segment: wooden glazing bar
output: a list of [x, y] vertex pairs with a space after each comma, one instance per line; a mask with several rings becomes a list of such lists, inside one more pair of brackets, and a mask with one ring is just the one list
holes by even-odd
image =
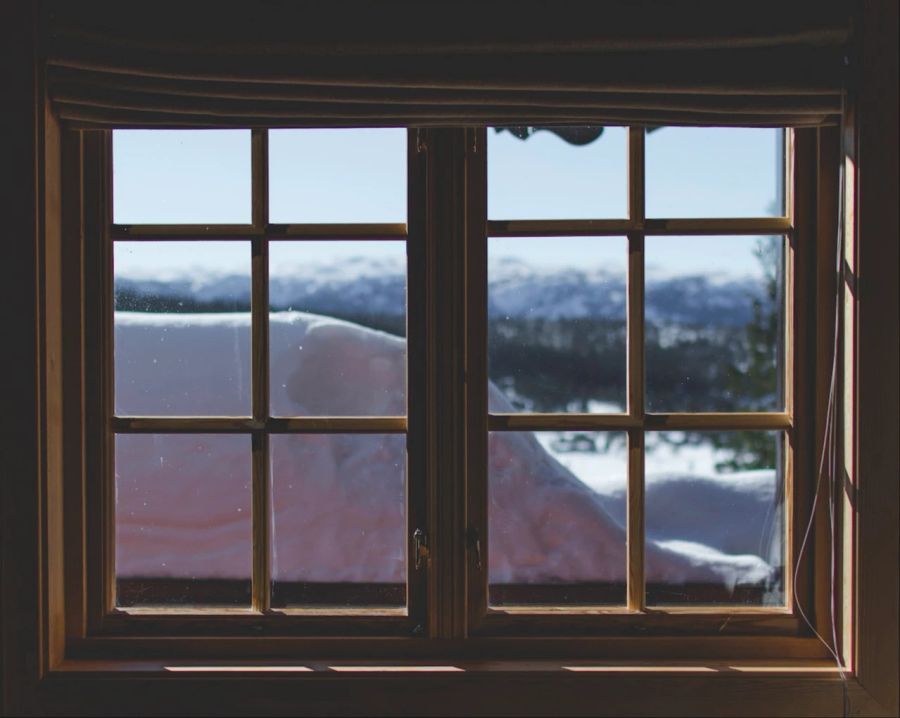
[[279, 224], [255, 223], [251, 225], [234, 224], [113, 224], [110, 231], [113, 240], [151, 241], [155, 240], [186, 241], [205, 239], [230, 240], [248, 240], [267, 235], [270, 240], [339, 240], [343, 239], [362, 240], [404, 240], [407, 235], [407, 225], [402, 223], [334, 223], [312, 224]]
[[790, 428], [793, 424], [793, 420], [790, 414], [786, 413], [697, 413], [693, 414], [681, 413], [659, 414], [646, 414], [644, 424], [647, 430], [777, 430]]
[[122, 241], [187, 241], [208, 239], [233, 241], [248, 240], [261, 236], [265, 233], [262, 228], [249, 225], [181, 224], [177, 225], [171, 224], [162, 225], [144, 224], [123, 225], [119, 224], [111, 226], [110, 232], [113, 240]]
[[488, 239], [487, 205], [488, 195], [487, 170], [487, 137], [485, 128], [468, 130], [467, 157], [466, 316], [468, 346], [465, 371], [467, 404], [466, 422], [468, 429], [466, 483], [467, 493], [466, 547], [467, 629], [474, 634], [488, 612], [489, 518], [489, 463], [488, 432], [492, 427], [492, 418], [488, 416]]
[[646, 234], [665, 236], [696, 235], [712, 234], [717, 235], [733, 235], [782, 234], [788, 232], [792, 229], [792, 224], [790, 219], [782, 217], [766, 218], [679, 219], [644, 219], [644, 229]]
[[[782, 234], [790, 232], [794, 226], [788, 217], [762, 217], [758, 218], [695, 218], [675, 219], [657, 218], [643, 220], [644, 233], [662, 236], [700, 235], [753, 235]], [[577, 236], [617, 236], [641, 228], [641, 223], [634, 219], [580, 219], [576, 220], [493, 220], [488, 222], [488, 235], [492, 237]], [[634, 197], [632, 202], [640, 202], [640, 197]]]
[[566, 219], [564, 220], [491, 220], [487, 222], [487, 234], [491, 237], [523, 237], [546, 236], [620, 236], [635, 228], [633, 221], [626, 219]]
[[336, 434], [340, 433], [397, 434], [405, 433], [408, 428], [407, 416], [396, 416], [394, 417], [307, 417], [285, 418], [271, 418], [266, 421], [265, 428], [269, 433], [277, 434], [308, 433]]
[[628, 432], [628, 479], [626, 529], [627, 540], [627, 607], [630, 611], [637, 612], [643, 611], [645, 607], [645, 576], [644, 559], [645, 555], [644, 484], [644, 432], [640, 429], [633, 429]]
[[632, 223], [632, 228], [642, 228], [645, 217], [645, 129], [641, 127], [631, 127], [629, 131], [628, 193], [629, 201], [629, 216]]
[[307, 224], [268, 224], [265, 231], [270, 240], [281, 240], [285, 239], [302, 240], [339, 240], [343, 239], [362, 240], [406, 240], [408, 232], [407, 224], [403, 223], [311, 223]]
[[293, 434], [380, 433], [393, 434], [406, 432], [408, 423], [406, 417], [271, 417], [260, 420], [249, 417], [114, 417], [111, 421], [112, 430], [118, 433], [248, 433], [263, 432], [275, 434]]
[[[270, 604], [270, 572], [271, 564], [269, 450], [268, 435], [255, 433], [252, 441], [252, 606], [257, 611], [266, 612]], [[254, 238], [252, 245], [252, 298], [251, 305], [252, 327], [252, 412], [254, 421], [265, 422], [269, 414], [269, 337], [268, 326], [269, 312], [268, 289], [268, 243], [261, 235]], [[255, 228], [261, 230], [267, 222], [268, 206], [268, 134], [266, 130], [254, 130], [252, 134], [252, 214]]]
[[[627, 377], [628, 415], [633, 420], [643, 422], [645, 410], [644, 404], [645, 376], [644, 305], [644, 235], [638, 231], [628, 233]], [[638, 613], [645, 608], [644, 525], [644, 429], [631, 428], [628, 433], [628, 475], [626, 527], [627, 571], [627, 609]], [[645, 132], [643, 128], [630, 128], [629, 133], [629, 211], [631, 220], [639, 227], [643, 226], [645, 211]]]
[[489, 414], [488, 419], [488, 430], [492, 431], [593, 430], [599, 431], [608, 430], [618, 430], [641, 427], [641, 420], [626, 414], [592, 414], [582, 413], [562, 414], [558, 413], [536, 414], [505, 414]]

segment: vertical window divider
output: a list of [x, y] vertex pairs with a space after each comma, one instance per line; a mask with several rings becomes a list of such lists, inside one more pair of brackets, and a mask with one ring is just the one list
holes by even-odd
[[252, 609], [265, 614], [270, 610], [271, 596], [271, 547], [269, 439], [265, 429], [269, 412], [269, 332], [268, 239], [266, 232], [268, 221], [268, 131], [264, 129], [253, 129], [251, 142], [252, 186], [252, 221], [255, 232], [252, 241], [251, 335], [252, 339], [252, 413], [254, 428], [252, 435]]
[[643, 611], [645, 607], [644, 465], [645, 373], [644, 304], [644, 236], [645, 214], [645, 131], [643, 127], [629, 129], [629, 213], [632, 230], [628, 234], [627, 370], [628, 394], [628, 412], [630, 417], [640, 422], [640, 427], [628, 429], [628, 477], [627, 500], [627, 606], [630, 611]]
[[467, 229], [466, 280], [466, 312], [468, 349], [466, 359], [467, 424], [469, 430], [467, 450], [467, 471], [466, 576], [466, 597], [469, 630], [474, 630], [488, 613], [489, 546], [488, 535], [489, 470], [488, 431], [488, 298], [487, 165], [487, 128], [472, 128], [472, 139], [468, 144], [467, 165], [466, 225]]

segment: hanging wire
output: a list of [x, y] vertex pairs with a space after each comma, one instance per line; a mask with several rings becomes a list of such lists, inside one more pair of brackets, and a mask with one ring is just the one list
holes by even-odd
[[[837, 634], [836, 599], [837, 555], [836, 547], [837, 537], [835, 495], [838, 488], [838, 452], [837, 397], [838, 361], [840, 331], [842, 273], [844, 250], [844, 196], [846, 189], [844, 159], [845, 150], [844, 139], [845, 134], [842, 126], [840, 134], [840, 152], [836, 255], [836, 283], [831, 372], [822, 444], [822, 450], [818, 466], [816, 485], [809, 518], [795, 565], [793, 581], [796, 587], [800, 567], [806, 551], [823, 485], [823, 478], [827, 477], [829, 527], [830, 571], [831, 644], [815, 628], [798, 601], [798, 612], [811, 631], [826, 648], [835, 661], [842, 684], [843, 717], [847, 718], [850, 714], [850, 703], [846, 670], [840, 655]], [[844, 117], [844, 96], [842, 95], [841, 117]]]

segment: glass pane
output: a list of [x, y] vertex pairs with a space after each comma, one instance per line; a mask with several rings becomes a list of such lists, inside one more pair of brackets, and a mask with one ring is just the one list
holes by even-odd
[[251, 134], [249, 130], [114, 130], [113, 135], [113, 210], [115, 223], [186, 224], [247, 224], [251, 223]]
[[648, 217], [666, 218], [707, 217], [755, 217], [784, 215], [784, 130], [765, 128], [710, 128], [665, 127], [648, 130], [645, 147], [646, 161], [646, 212]]
[[694, 237], [647, 237], [646, 242], [646, 394], [649, 411], [778, 411], [783, 409], [784, 261], [783, 237]]
[[270, 437], [273, 491], [273, 554], [272, 558], [273, 606], [322, 606], [399, 607], [406, 606], [406, 539], [407, 533], [405, 481], [406, 443], [405, 435], [279, 435]]
[[399, 128], [362, 129], [290, 129], [269, 131], [269, 180], [270, 222], [277, 223], [406, 223], [407, 131]]
[[250, 242], [203, 242], [117, 242], [114, 249], [115, 303], [115, 410], [118, 415], [143, 415], [244, 416], [250, 413], [251, 375], [250, 344]]
[[[784, 536], [783, 437], [780, 432], [664, 432], [647, 434], [645, 492], [647, 545], [674, 559], [668, 563], [647, 561], [647, 604], [701, 604], [784, 605]], [[679, 570], [675, 559], [685, 564]]]
[[495, 387], [490, 394], [491, 411], [618, 413], [624, 410], [626, 399], [626, 286], [627, 240], [619, 237], [563, 237], [559, 238], [490, 238], [488, 252], [488, 350], [489, 376]]
[[626, 600], [626, 539], [624, 519], [624, 497], [627, 484], [627, 454], [624, 432], [492, 432], [489, 437], [489, 600], [492, 605], [545, 605], [624, 604]]
[[624, 218], [628, 216], [628, 130], [621, 127], [597, 127], [539, 128], [525, 127], [501, 128], [488, 128], [488, 215], [490, 219], [506, 220], [523, 219], [579, 219]]
[[251, 443], [248, 435], [117, 435], [115, 443], [115, 507], [117, 606], [154, 605], [249, 605], [251, 598], [252, 544], [251, 521]]
[[273, 416], [333, 415], [345, 416], [405, 415], [406, 359], [405, 319], [406, 295], [406, 249], [404, 241], [316, 241], [282, 242], [270, 244], [270, 292], [271, 404]]

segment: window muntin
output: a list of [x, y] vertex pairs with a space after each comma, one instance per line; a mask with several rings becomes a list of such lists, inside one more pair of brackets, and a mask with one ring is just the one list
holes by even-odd
[[[627, 234], [630, 247], [633, 251], [637, 232], [634, 228], [643, 226], [646, 234], [668, 232], [665, 221], [642, 221], [637, 215], [625, 220], [553, 220], [549, 222], [541, 219], [518, 221], [491, 220], [488, 224], [488, 233], [498, 241], [525, 235], [547, 237], [550, 242], [555, 241], [558, 236], [592, 235], [594, 239], [610, 240], [616, 235]], [[329, 242], [335, 240], [348, 241], [356, 230], [348, 231], [347, 227], [334, 228], [334, 237], [323, 240], [318, 234], [322, 232], [318, 226], [307, 231], [301, 227], [283, 228], [279, 226], [267, 225], [266, 233], [270, 235], [267, 249], [296, 239], [291, 233], [307, 234], [302, 239]], [[635, 472], [634, 448], [636, 444], [632, 413], [630, 409], [622, 418], [608, 420], [601, 412], [588, 422], [590, 430], [595, 432], [627, 429], [631, 449], [628, 453], [629, 475], [633, 476]], [[509, 423], [509, 419], [501, 412], [490, 417], [489, 422], [493, 430], [500, 432], [517, 428], [528, 429], [532, 428], [556, 430], [552, 417], [546, 417], [525, 415], [521, 418], [524, 423]], [[674, 419], [670, 426], [677, 429], [682, 418], [675, 415], [650, 417], [647, 431], [655, 431], [654, 425]], [[368, 431], [388, 426], [395, 432], [399, 426], [393, 417], [385, 416], [374, 422]], [[747, 225], [741, 221], [734, 222], [739, 227], [729, 228], [727, 220], [716, 225], [719, 231], [726, 233], [730, 230], [747, 234]], [[760, 224], [754, 224], [752, 229], [758, 233], [761, 227], [788, 229], [788, 222], [768, 222], [763, 219]], [[396, 229], [391, 227], [381, 227], [381, 232], [370, 228], [366, 232], [374, 238], [383, 239]], [[638, 207], [638, 198], [633, 181], [626, 187], [633, 207]], [[133, 231], [141, 232], [143, 228], [113, 228], [113, 234], [120, 233], [123, 239]], [[629, 278], [633, 279], [636, 274], [634, 251], [629, 252]], [[635, 306], [635, 283], [629, 280], [628, 287], [630, 306]], [[738, 426], [749, 419], [743, 415], [724, 420], [726, 427], [730, 422]], [[771, 422], [781, 428], [786, 426], [784, 414], [773, 415]], [[629, 561], [634, 565], [633, 557], [634, 547], [637, 543], [633, 534], [629, 538]], [[699, 416], [683, 420], [688, 424], [699, 421], [704, 427], [708, 417]], [[581, 432], [581, 427], [576, 423], [583, 419], [576, 410], [574, 417], [574, 433]], [[633, 371], [637, 352], [632, 351], [628, 358], [629, 371]], [[633, 177], [637, 167], [633, 151], [629, 158], [630, 169]], [[635, 602], [632, 594], [623, 608], [633, 612]], [[586, 601], [575, 596], [572, 601], [573, 605], [590, 605], [591, 601]], [[691, 234], [691, 226], [677, 225], [681, 234]], [[286, 424], [275, 424], [293, 431], [300, 423], [291, 424], [292, 419]], [[630, 401], [634, 402], [636, 386], [629, 386]], [[120, 428], [128, 425], [128, 420], [115, 422]], [[628, 331], [633, 333], [635, 321], [630, 321]], [[540, 602], [554, 606], [553, 601], [548, 598]], [[634, 336], [630, 336], [631, 346], [635, 347]], [[313, 429], [316, 424], [310, 423], [308, 431]], [[700, 220], [696, 226], [700, 227], [704, 224]], [[635, 480], [629, 477], [629, 482], [633, 485]], [[140, 422], [135, 422], [133, 426], [140, 426]], [[184, 229], [173, 229], [178, 233]], [[706, 233], [705, 226], [700, 232]]]

